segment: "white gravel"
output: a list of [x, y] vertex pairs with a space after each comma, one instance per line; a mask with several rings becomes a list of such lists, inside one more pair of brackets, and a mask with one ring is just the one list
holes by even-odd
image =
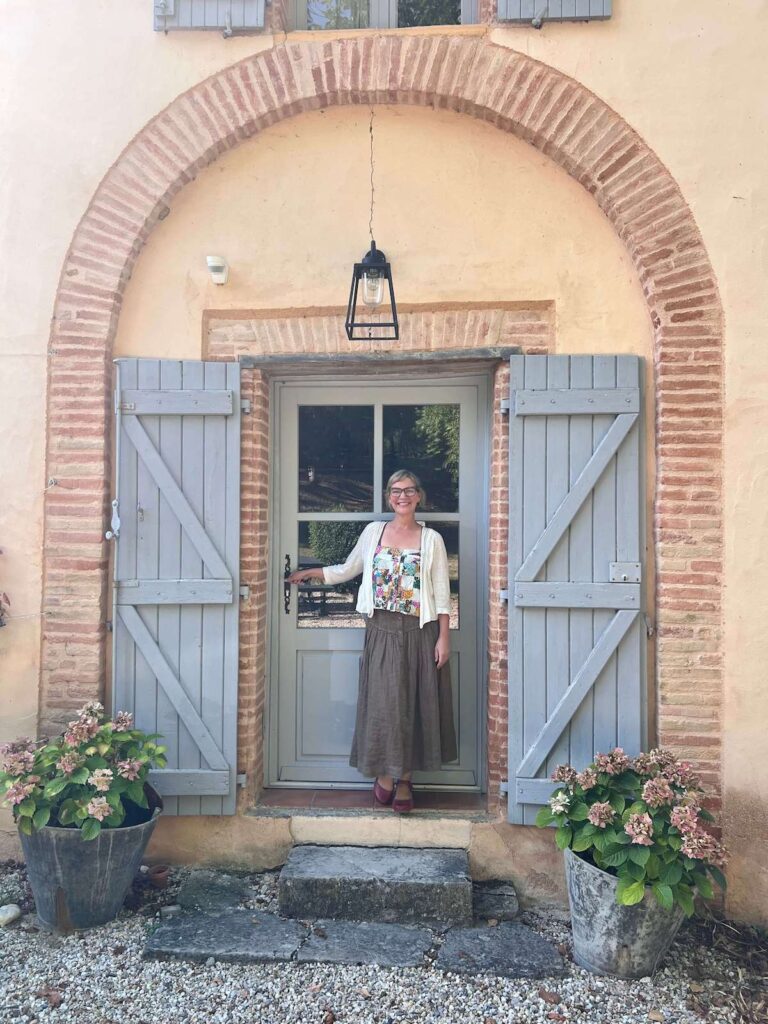
[[[728, 1000], [739, 980], [739, 965], [727, 955], [697, 946], [691, 933], [684, 931], [663, 968], [653, 977], [630, 983], [592, 975], [571, 964], [567, 978], [530, 982], [442, 973], [428, 962], [424, 968], [394, 969], [322, 965], [245, 965], [142, 960], [141, 951], [147, 931], [156, 923], [160, 905], [172, 903], [183, 871], [174, 871], [172, 885], [161, 893], [137, 886], [130, 911], [124, 911], [116, 922], [84, 934], [58, 938], [32, 929], [31, 900], [23, 867], [0, 865], [0, 903], [18, 902], [26, 912], [21, 921], [0, 931], [0, 1022], [77, 1022], [81, 1024], [291, 1024], [331, 1024], [335, 1021], [364, 1024], [429, 1024], [440, 1021], [467, 1024], [563, 1024], [572, 1020], [589, 1024], [694, 1024], [704, 1018], [697, 1008], [708, 1007], [708, 1024], [736, 1024], [740, 1017]], [[522, 918], [570, 956], [570, 934], [566, 923], [555, 916], [527, 915]], [[276, 872], [254, 876], [249, 906], [275, 910]]]

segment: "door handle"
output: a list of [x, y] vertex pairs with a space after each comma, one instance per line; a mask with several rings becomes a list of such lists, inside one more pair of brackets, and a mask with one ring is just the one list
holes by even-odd
[[284, 577], [284, 590], [283, 597], [285, 614], [290, 614], [291, 589], [291, 585], [288, 581], [288, 578], [291, 572], [291, 567], [290, 554], [285, 554]]

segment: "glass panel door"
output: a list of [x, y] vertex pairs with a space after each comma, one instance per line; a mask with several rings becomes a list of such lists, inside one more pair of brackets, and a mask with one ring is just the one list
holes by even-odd
[[279, 385], [274, 461], [277, 481], [273, 564], [272, 663], [269, 776], [271, 785], [363, 785], [365, 780], [347, 761], [353, 733], [365, 620], [354, 610], [360, 578], [334, 587], [315, 580], [291, 589], [287, 611], [284, 603], [283, 570], [343, 563], [367, 523], [391, 518], [385, 495], [386, 480], [395, 469], [410, 469], [420, 477], [428, 498], [416, 517], [440, 532], [447, 546], [451, 584], [451, 665], [459, 759], [438, 772], [415, 774], [416, 783], [475, 788], [479, 785], [478, 754], [479, 693], [478, 572], [479, 522], [484, 506], [479, 415], [484, 406], [486, 380], [472, 378], [460, 384], [434, 382]]

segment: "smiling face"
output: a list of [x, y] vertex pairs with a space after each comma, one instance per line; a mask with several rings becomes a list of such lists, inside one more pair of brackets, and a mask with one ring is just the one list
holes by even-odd
[[[419, 503], [420, 498], [418, 485], [412, 478], [406, 476], [392, 484], [389, 494], [389, 500], [390, 506], [395, 513], [401, 515], [414, 514]], [[413, 491], [409, 495], [408, 491]]]

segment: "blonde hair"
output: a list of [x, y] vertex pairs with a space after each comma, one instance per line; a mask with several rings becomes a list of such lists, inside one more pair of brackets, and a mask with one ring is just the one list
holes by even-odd
[[391, 490], [393, 486], [403, 480], [408, 479], [412, 480], [417, 490], [421, 504], [426, 504], [426, 493], [423, 488], [419, 477], [411, 471], [404, 469], [399, 469], [391, 474], [386, 484], [385, 493], [389, 500]]

